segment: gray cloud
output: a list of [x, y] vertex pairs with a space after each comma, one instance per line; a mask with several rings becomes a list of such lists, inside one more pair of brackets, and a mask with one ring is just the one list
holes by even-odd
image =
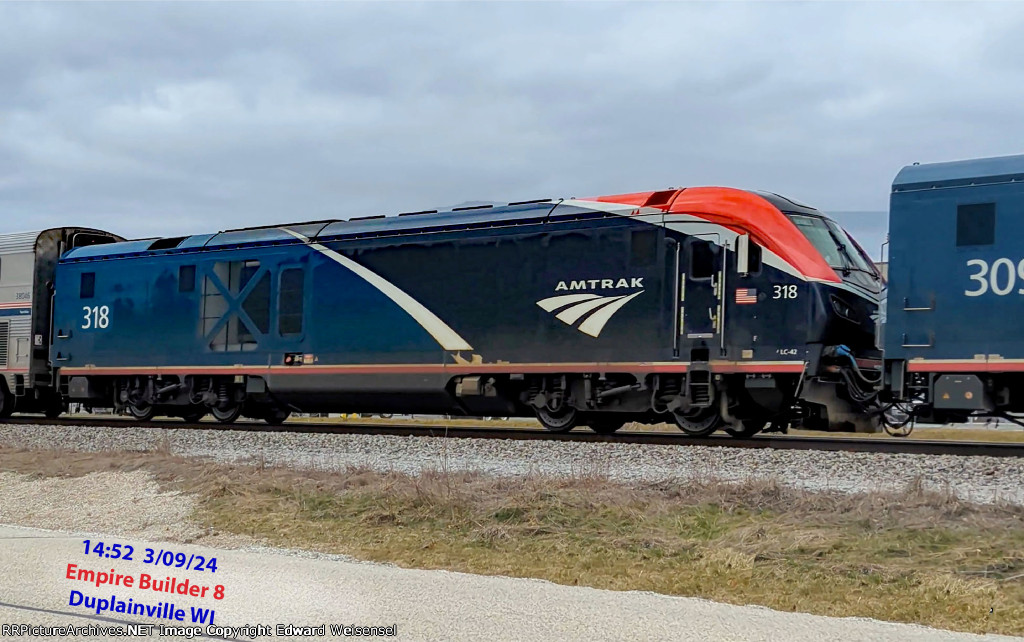
[[253, 224], [403, 211], [476, 199], [497, 201], [550, 196], [581, 196], [705, 183], [770, 190], [831, 210], [885, 210], [890, 181], [904, 163], [1021, 152], [1024, 51], [1020, 38], [1024, 6], [1009, 4], [414, 4], [117, 4], [0, 4], [0, 231], [77, 222], [135, 236], [171, 235]]

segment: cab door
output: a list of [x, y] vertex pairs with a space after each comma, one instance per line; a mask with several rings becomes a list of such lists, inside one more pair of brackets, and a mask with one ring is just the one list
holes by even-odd
[[684, 243], [680, 266], [679, 333], [682, 357], [690, 360], [705, 361], [720, 356], [723, 306], [722, 301], [725, 255], [719, 234], [691, 235]]

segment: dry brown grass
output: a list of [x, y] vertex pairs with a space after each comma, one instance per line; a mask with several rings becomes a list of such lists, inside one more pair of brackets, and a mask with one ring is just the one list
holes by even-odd
[[735, 484], [693, 479], [651, 484], [618, 484], [602, 478], [599, 472], [583, 470], [573, 479], [525, 478], [497, 479], [475, 474], [436, 472], [415, 476], [355, 469], [340, 474], [267, 468], [261, 464], [229, 466], [176, 458], [164, 453], [75, 453], [0, 451], [0, 470], [70, 476], [101, 470], [147, 470], [164, 484], [197, 495], [201, 507], [196, 519], [216, 530], [262, 538], [272, 544], [345, 554], [407, 566], [548, 579], [560, 583], [706, 597], [721, 601], [838, 616], [863, 616], [978, 632], [1024, 633], [1024, 508], [969, 504], [915, 485], [898, 492], [853, 495], [799, 491], [766, 480]]

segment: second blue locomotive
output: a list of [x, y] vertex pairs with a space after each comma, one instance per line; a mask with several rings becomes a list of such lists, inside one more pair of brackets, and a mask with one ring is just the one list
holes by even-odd
[[971, 413], [1017, 419], [1010, 414], [1024, 412], [1024, 333], [1020, 327], [1024, 312], [1024, 258], [1020, 240], [1024, 232], [1024, 156], [1002, 157], [904, 167], [893, 183], [890, 210], [890, 281], [884, 337], [886, 378], [880, 398], [901, 408], [904, 420], [911, 418], [940, 422], [961, 421]]

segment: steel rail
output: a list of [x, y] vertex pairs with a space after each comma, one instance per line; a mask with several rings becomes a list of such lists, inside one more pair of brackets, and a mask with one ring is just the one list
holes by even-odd
[[1024, 457], [1024, 443], [906, 439], [888, 437], [862, 438], [763, 434], [752, 438], [740, 439], [725, 435], [693, 437], [681, 433], [661, 432], [621, 432], [610, 435], [595, 434], [584, 429], [567, 433], [554, 433], [537, 428], [449, 425], [442, 424], [424, 425], [406, 424], [289, 422], [279, 426], [271, 426], [261, 422], [240, 421], [233, 424], [209, 422], [190, 423], [175, 419], [159, 419], [147, 422], [139, 422], [131, 418], [105, 417], [92, 419], [72, 418], [10, 417], [0, 423], [31, 425], [62, 425], [92, 427], [122, 427], [126, 429], [141, 427], [275, 433], [344, 434], [482, 439], [505, 439], [527, 441], [571, 441], [575, 442], [766, 449], [899, 454], [1006, 457]]

